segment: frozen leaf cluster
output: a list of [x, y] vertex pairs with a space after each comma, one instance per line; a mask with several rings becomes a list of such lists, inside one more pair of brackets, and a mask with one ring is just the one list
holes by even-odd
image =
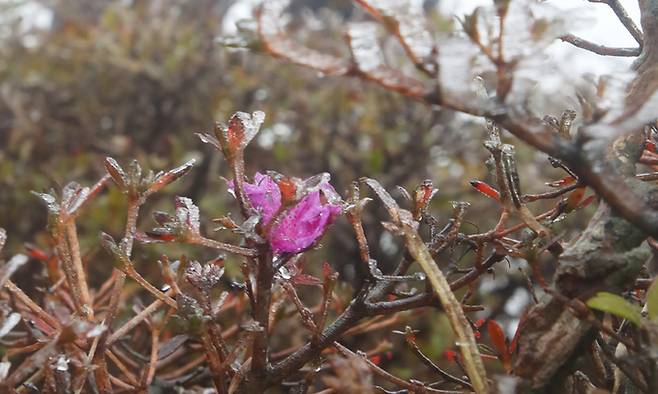
[[208, 263], [203, 265], [197, 261], [191, 261], [185, 271], [185, 279], [198, 289], [204, 291], [208, 291], [218, 285], [224, 273], [224, 268], [212, 263]]

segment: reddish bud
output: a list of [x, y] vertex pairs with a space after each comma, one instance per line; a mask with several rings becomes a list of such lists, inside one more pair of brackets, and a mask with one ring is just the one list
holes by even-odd
[[284, 203], [289, 202], [293, 202], [296, 200], [297, 192], [297, 186], [293, 179], [287, 177], [283, 177], [276, 180], [278, 186], [281, 193], [282, 200]]
[[144, 241], [148, 241], [155, 242], [153, 241], [166, 242], [171, 242], [176, 240], [176, 235], [169, 232], [163, 231], [156, 231], [159, 229], [155, 229], [152, 231], [147, 231], [144, 233], [145, 237], [137, 237]]
[[44, 251], [36, 246], [32, 244], [25, 244], [25, 248], [29, 257], [33, 258], [40, 261], [47, 261], [49, 258], [48, 254]]
[[568, 176], [561, 179], [551, 182], [546, 183], [547, 186], [554, 187], [559, 187], [568, 185], [574, 183], [577, 179], [572, 176]]
[[431, 180], [425, 180], [414, 190], [413, 195], [413, 200], [414, 204], [413, 211], [413, 216], [415, 220], [419, 220], [423, 211], [425, 210], [431, 200], [438, 191], [438, 190], [433, 187]]
[[448, 349], [443, 352], [443, 357], [449, 361], [453, 362], [456, 360], [457, 356], [457, 352], [453, 350]]
[[475, 189], [486, 196], [499, 202], [500, 202], [500, 193], [495, 189], [486, 183], [478, 180], [473, 180], [469, 182]]

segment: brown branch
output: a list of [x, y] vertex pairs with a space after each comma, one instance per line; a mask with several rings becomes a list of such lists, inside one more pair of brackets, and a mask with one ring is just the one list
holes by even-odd
[[254, 334], [250, 374], [251, 376], [249, 380], [250, 386], [249, 390], [253, 392], [261, 392], [266, 388], [267, 374], [270, 367], [268, 360], [270, 306], [272, 294], [272, 284], [274, 273], [272, 262], [272, 253], [270, 249], [260, 254], [257, 261], [257, 269], [255, 301], [255, 310], [252, 312], [254, 320], [259, 324], [259, 331]]
[[258, 255], [257, 251], [253, 249], [241, 247], [225, 243], [204, 237], [200, 235], [198, 236], [192, 236], [186, 239], [187, 243], [206, 247], [221, 251], [232, 253], [248, 257], [254, 257]]
[[561, 40], [582, 49], [604, 56], [632, 57], [636, 57], [640, 55], [641, 51], [640, 47], [636, 48], [610, 47], [597, 44], [587, 40], [583, 39], [572, 34], [565, 34], [559, 38]]
[[[106, 342], [107, 346], [111, 345], [125, 335], [131, 330], [147, 318], [160, 307], [165, 303], [161, 299], [157, 299], [152, 303], [145, 308], [115, 331], [107, 338]], [[170, 297], [174, 295], [175, 293], [172, 288], [165, 293], [166, 296]]]

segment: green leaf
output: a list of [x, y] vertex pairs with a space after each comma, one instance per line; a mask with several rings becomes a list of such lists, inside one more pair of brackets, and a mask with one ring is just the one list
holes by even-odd
[[649, 318], [653, 321], [658, 321], [658, 279], [655, 279], [652, 284], [649, 288], [647, 292], [646, 299], [646, 304], [648, 312]]
[[591, 308], [610, 313], [619, 317], [625, 318], [640, 327], [642, 318], [640, 310], [637, 306], [630, 303], [620, 296], [606, 292], [600, 292], [588, 300], [586, 304]]

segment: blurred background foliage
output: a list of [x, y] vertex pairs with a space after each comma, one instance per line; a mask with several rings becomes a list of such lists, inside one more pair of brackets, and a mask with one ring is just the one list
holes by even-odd
[[[200, 141], [193, 133], [211, 130], [214, 120], [225, 121], [235, 110], [267, 112], [266, 124], [247, 152], [248, 173], [270, 169], [301, 177], [329, 171], [339, 192], [361, 176], [375, 177], [391, 191], [399, 184], [411, 191], [422, 179], [431, 179], [440, 190], [432, 209], [439, 221], [448, 221], [452, 209], [449, 201], [464, 200], [473, 203], [466, 218], [473, 231], [490, 229], [497, 219], [496, 204], [473, 191], [467, 183], [473, 178], [489, 180], [482, 143], [485, 132], [483, 121], [419, 104], [356, 79], [322, 77], [313, 72], [245, 51], [225, 48], [218, 40], [230, 28], [227, 15], [235, 14], [235, 0], [74, 1], [61, 0], [3, 1], [0, 25], [0, 224], [9, 234], [8, 254], [21, 251], [23, 242], [35, 242], [47, 248], [46, 211], [29, 192], [60, 188], [71, 180], [90, 186], [103, 175], [102, 159], [110, 155], [124, 165], [136, 158], [144, 167], [155, 170], [168, 169], [194, 157], [198, 164], [189, 176], [162, 193], [150, 208], [171, 211], [175, 194], [189, 196], [200, 206], [208, 234], [213, 227], [209, 220], [235, 210], [221, 176], [229, 176], [221, 156]], [[366, 18], [347, 1], [296, 0], [291, 7], [289, 26], [295, 36], [315, 47], [339, 53], [344, 50], [342, 31], [346, 19]], [[124, 223], [124, 202], [115, 188], [109, 188], [80, 219], [81, 242], [90, 259], [90, 278], [96, 285], [104, 280], [111, 269], [106, 257], [96, 247], [99, 229], [118, 236]], [[311, 260], [328, 259], [349, 283], [355, 280], [358, 253], [351, 229], [343, 218], [323, 241], [324, 248], [309, 255]], [[372, 203], [365, 221], [367, 235], [381, 268], [391, 267], [400, 256], [395, 240], [378, 225], [386, 216], [384, 210]], [[545, 157], [517, 145], [523, 190], [538, 192], [546, 189], [542, 182], [562, 176], [548, 165]], [[516, 270], [502, 267], [495, 285], [489, 282], [489, 315], [506, 315], [504, 302], [524, 283]], [[433, 312], [426, 311], [429, 330], [425, 332], [430, 355], [435, 356], [450, 342], [448, 325]], [[455, 21], [437, 12], [437, 1], [426, 1], [426, 11], [436, 30], [450, 30]], [[181, 249], [141, 247], [137, 252], [138, 266], [147, 271], [149, 262], [162, 251], [180, 253]], [[567, 219], [571, 234], [581, 228], [587, 212]], [[401, 50], [391, 43], [388, 47], [392, 63]], [[147, 215], [142, 215], [140, 229], [151, 227]], [[38, 265], [23, 280], [33, 282]], [[212, 258], [195, 249], [193, 258]], [[453, 253], [442, 264], [457, 263]], [[520, 310], [506, 313], [510, 319], [518, 317]], [[402, 365], [396, 373], [411, 376]]]

